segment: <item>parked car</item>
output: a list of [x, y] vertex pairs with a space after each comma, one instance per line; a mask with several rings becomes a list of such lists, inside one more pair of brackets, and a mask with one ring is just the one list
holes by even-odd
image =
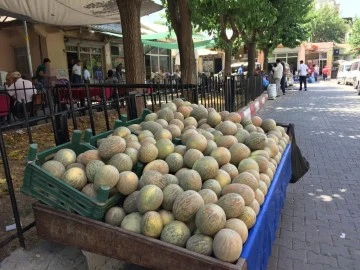
[[354, 86], [355, 88], [357, 87], [356, 83], [356, 79], [359, 75], [360, 71], [360, 59], [359, 59], [352, 61], [351, 68], [345, 80], [345, 84], [349, 84]]
[[351, 69], [351, 62], [344, 62], [339, 65], [337, 76], [337, 83], [340, 84], [346, 84], [346, 78], [349, 74]]

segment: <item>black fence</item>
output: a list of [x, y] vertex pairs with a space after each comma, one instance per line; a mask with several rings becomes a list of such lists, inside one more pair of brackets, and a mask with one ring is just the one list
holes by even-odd
[[[115, 114], [119, 120], [124, 112], [130, 120], [138, 117], [136, 106], [136, 102], [142, 101], [147, 109], [154, 111], [159, 109], [162, 103], [166, 103], [176, 98], [182, 98], [204, 106], [214, 108], [218, 111], [237, 111], [262, 94], [263, 90], [261, 76], [247, 78], [243, 76], [234, 76], [226, 78], [202, 78], [198, 84], [190, 85], [180, 84], [172, 79], [164, 83], [138, 84], [80, 84], [76, 85], [64, 84], [55, 85], [51, 87], [39, 89], [31, 88], [13, 89], [15, 98], [9, 96], [6, 90], [0, 92], [0, 115], [1, 119], [0, 130], [0, 147], [5, 177], [11, 202], [17, 233], [3, 239], [0, 243], [0, 248], [14, 239], [18, 238], [21, 246], [25, 248], [24, 233], [34, 226], [34, 222], [22, 227], [15, 194], [6, 147], [3, 136], [4, 132], [20, 128], [26, 130], [29, 144], [34, 143], [32, 130], [33, 126], [45, 123], [51, 124], [54, 140], [57, 145], [69, 141], [68, 120], [70, 120], [74, 129], [78, 128], [79, 116], [88, 116], [93, 135], [98, 134], [97, 121], [94, 113], [101, 113], [104, 117], [105, 125], [107, 130], [111, 130], [109, 114]], [[23, 97], [22, 102], [14, 101], [17, 97]]]

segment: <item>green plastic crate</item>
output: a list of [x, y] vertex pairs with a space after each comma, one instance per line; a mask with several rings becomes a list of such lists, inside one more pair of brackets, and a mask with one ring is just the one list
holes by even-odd
[[102, 186], [98, 194], [97, 198], [91, 198], [45, 171], [40, 167], [43, 163], [53, 158], [54, 154], [61, 149], [68, 148], [73, 150], [77, 155], [84, 152], [96, 148], [86, 143], [81, 142], [81, 138], [82, 134], [80, 130], [75, 130], [72, 137], [72, 141], [41, 152], [37, 154], [37, 144], [30, 144], [29, 149], [28, 162], [25, 171], [23, 185], [21, 190], [24, 194], [29, 195], [50, 206], [68, 211], [77, 213], [83, 216], [98, 220], [102, 219], [108, 209], [118, 203], [122, 197], [119, 193], [109, 197], [110, 188], [107, 186]]

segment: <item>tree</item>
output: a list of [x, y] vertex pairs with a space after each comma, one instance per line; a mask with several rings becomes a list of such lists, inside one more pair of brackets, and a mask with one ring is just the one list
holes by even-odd
[[337, 10], [330, 6], [326, 5], [318, 10], [314, 10], [311, 15], [312, 19], [311, 20], [311, 32], [312, 42], [343, 42], [344, 40], [347, 29], [347, 27], [344, 21], [340, 16]]
[[351, 37], [349, 42], [355, 55], [360, 55], [360, 19], [356, 19], [353, 25]]

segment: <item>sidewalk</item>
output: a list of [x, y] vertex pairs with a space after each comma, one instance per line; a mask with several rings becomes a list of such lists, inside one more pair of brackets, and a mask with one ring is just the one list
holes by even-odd
[[268, 101], [258, 115], [267, 118], [272, 118], [281, 123], [294, 123], [297, 141], [305, 157], [309, 160], [311, 168], [307, 175], [298, 183], [289, 185], [285, 205], [282, 211], [282, 219], [275, 243], [272, 248], [272, 256], [268, 264], [268, 270], [283, 269], [289, 270], [293, 269], [300, 270], [360, 269], [360, 205], [359, 201], [360, 187], [360, 168], [359, 164], [360, 148], [360, 98], [351, 86], [339, 86], [334, 82], [321, 82], [317, 84], [309, 84], [307, 92], [301, 91], [292, 91], [274, 101]]

